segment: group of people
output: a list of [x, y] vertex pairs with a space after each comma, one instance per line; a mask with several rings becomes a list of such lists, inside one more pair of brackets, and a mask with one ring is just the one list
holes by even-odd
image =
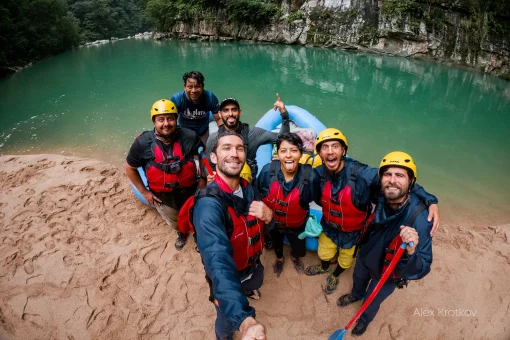
[[[259, 299], [265, 270], [260, 258], [265, 245], [273, 248], [276, 256], [273, 271], [279, 278], [284, 267], [283, 242], [285, 235], [291, 245], [290, 259], [297, 272], [312, 275], [328, 274], [323, 292], [330, 294], [336, 290], [341, 273], [352, 266], [356, 257], [352, 293], [341, 295], [336, 304], [342, 307], [369, 297], [402, 241], [407, 244], [406, 251], [379, 293], [360, 318], [352, 331], [352, 335], [362, 335], [375, 316], [381, 304], [395, 289], [405, 287], [409, 280], [417, 280], [429, 273], [432, 260], [432, 236], [439, 226], [438, 200], [417, 184], [417, 168], [412, 156], [402, 152], [391, 152], [382, 159], [379, 168], [370, 167], [347, 156], [348, 140], [339, 129], [328, 128], [318, 134], [315, 141], [315, 150], [323, 163], [318, 166], [300, 163], [304, 150], [302, 140], [298, 134], [290, 132], [289, 115], [278, 95], [273, 108], [281, 114], [282, 124], [279, 134], [240, 122], [241, 110], [239, 102], [233, 98], [227, 98], [220, 103], [212, 92], [204, 90], [204, 77], [200, 72], [192, 71], [183, 76], [184, 90], [174, 95], [171, 100], [158, 100], [150, 109], [154, 130], [144, 132], [135, 139], [126, 158], [126, 174], [148, 203], [154, 205], [165, 221], [178, 232], [175, 248], [181, 250], [186, 242], [189, 230], [193, 231], [211, 292], [210, 299], [217, 311], [215, 329], [216, 339], [230, 339], [238, 329], [242, 339], [266, 339], [266, 330], [255, 318], [255, 309], [249, 305], [248, 298]], [[322, 207], [321, 232], [318, 241], [318, 256], [322, 263], [305, 268], [302, 259], [306, 254], [305, 240], [298, 237], [306, 228], [312, 201]], [[258, 147], [265, 144], [276, 144], [276, 158], [262, 168], [259, 175], [255, 155]], [[218, 125], [218, 131], [209, 135], [209, 111]], [[138, 171], [139, 166], [144, 169], [149, 188], [145, 187]], [[212, 173], [204, 169], [208, 161], [215, 167]], [[200, 151], [205, 146], [205, 159]]]

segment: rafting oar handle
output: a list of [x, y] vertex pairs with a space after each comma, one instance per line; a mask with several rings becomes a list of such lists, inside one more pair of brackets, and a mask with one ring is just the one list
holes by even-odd
[[[407, 247], [407, 243], [403, 242], [400, 247], [403, 249], [405, 249]], [[411, 241], [409, 244], [410, 247], [413, 247], [414, 246], [414, 242]]]
[[209, 175], [213, 175], [213, 170], [210, 164], [203, 151], [203, 147], [202, 146], [198, 148], [199, 155], [200, 154], [203, 161], [209, 174]]

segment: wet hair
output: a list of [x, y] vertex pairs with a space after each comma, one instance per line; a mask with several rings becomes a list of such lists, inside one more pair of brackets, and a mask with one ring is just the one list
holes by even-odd
[[198, 85], [204, 86], [204, 83], [205, 79], [201, 72], [197, 71], [192, 71], [185, 73], [183, 76], [184, 85], [186, 85], [187, 80], [190, 78], [194, 79], [196, 80]]
[[279, 135], [276, 142], [277, 150], [279, 150], [281, 145], [283, 141], [286, 141], [291, 144], [297, 147], [301, 153], [302, 153], [304, 149], [302, 140], [296, 133], [288, 132], [289, 133], [284, 133]]
[[[243, 142], [243, 139], [241, 135], [232, 130], [225, 130], [225, 131], [219, 134], [218, 135], [216, 140], [213, 144], [211, 149], [211, 153], [217, 154], [217, 148], [219, 144], [220, 139], [227, 136], [234, 136], [239, 137]], [[246, 150], [246, 145], [244, 145], [245, 147]]]

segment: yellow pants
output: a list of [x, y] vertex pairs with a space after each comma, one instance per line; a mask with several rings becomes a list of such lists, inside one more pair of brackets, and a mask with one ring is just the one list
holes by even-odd
[[[328, 237], [322, 232], [319, 237], [318, 244], [318, 255], [321, 260], [325, 261], [329, 261], [333, 259], [338, 249], [337, 245]], [[339, 250], [338, 263], [340, 267], [346, 269], [351, 267], [354, 260], [353, 256], [355, 248], [355, 245], [351, 248], [347, 249], [340, 248]]]

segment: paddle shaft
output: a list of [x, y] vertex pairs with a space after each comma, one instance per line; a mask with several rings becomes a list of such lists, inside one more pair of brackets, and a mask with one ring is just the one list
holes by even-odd
[[386, 281], [387, 279], [393, 271], [394, 268], [400, 259], [406, 247], [406, 243], [402, 243], [402, 244], [398, 249], [391, 262], [386, 270], [383, 274], [376, 286], [370, 295], [363, 304], [357, 313], [351, 321], [345, 326], [344, 330], [349, 330], [350, 328], [358, 319], [370, 304]]
[[210, 164], [203, 151], [203, 147], [200, 147], [199, 150], [198, 150], [204, 163], [209, 174], [209, 175], [213, 175], [213, 170]]

